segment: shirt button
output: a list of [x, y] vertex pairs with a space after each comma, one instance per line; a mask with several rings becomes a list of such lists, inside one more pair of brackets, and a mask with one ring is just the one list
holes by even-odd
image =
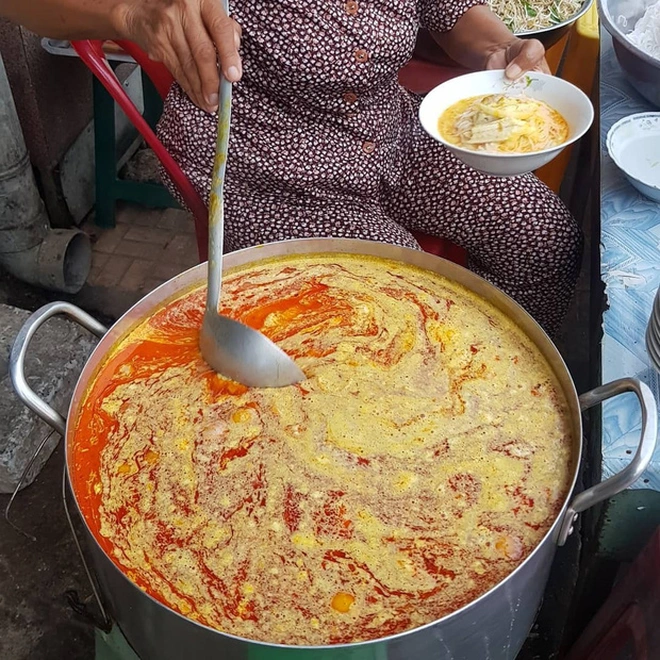
[[354, 104], [357, 100], [358, 98], [356, 94], [352, 92], [347, 92], [343, 94], [343, 99], [345, 103], [350, 104]]
[[369, 57], [369, 56], [366, 50], [362, 49], [357, 49], [354, 54], [355, 60], [360, 63], [364, 63], [368, 61]]
[[344, 7], [347, 14], [352, 15], [356, 15], [358, 12], [359, 5], [357, 4], [359, 3], [354, 0], [349, 0], [345, 3]]
[[358, 113], [353, 111], [350, 111], [345, 113], [345, 117], [349, 119], [353, 119], [358, 116]]
[[362, 143], [362, 148], [364, 152], [364, 153], [369, 154], [373, 153], [375, 150], [376, 146], [374, 142], [370, 141], [366, 141]]

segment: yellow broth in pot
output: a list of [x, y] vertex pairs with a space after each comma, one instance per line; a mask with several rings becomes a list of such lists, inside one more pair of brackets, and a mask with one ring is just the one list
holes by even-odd
[[554, 522], [569, 487], [572, 440], [566, 402], [550, 367], [526, 334], [489, 303], [439, 275], [389, 260], [335, 254], [287, 257], [243, 267], [225, 277], [221, 311], [265, 333], [298, 361], [308, 378], [297, 385], [278, 389], [249, 389], [213, 373], [199, 355], [198, 336], [205, 300], [204, 288], [188, 291], [156, 312], [117, 343], [89, 387], [77, 423], [71, 477], [83, 513], [97, 541], [129, 579], [170, 608], [213, 628], [251, 639], [295, 645], [322, 645], [374, 639], [429, 623], [465, 605], [501, 581], [530, 554]]

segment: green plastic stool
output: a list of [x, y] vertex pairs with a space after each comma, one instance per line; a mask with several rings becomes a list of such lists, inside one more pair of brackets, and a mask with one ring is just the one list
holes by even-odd
[[[93, 79], [94, 127], [95, 155], [95, 179], [96, 205], [95, 222], [98, 227], [111, 228], [116, 225], [115, 216], [116, 202], [120, 200], [136, 203], [149, 208], [181, 208], [163, 185], [149, 182], [139, 182], [121, 179], [118, 175], [118, 161], [121, 155], [117, 153], [118, 149], [115, 138], [115, 102], [95, 76]], [[153, 84], [141, 70], [144, 105], [143, 117], [154, 130], [162, 111], [162, 102]]]

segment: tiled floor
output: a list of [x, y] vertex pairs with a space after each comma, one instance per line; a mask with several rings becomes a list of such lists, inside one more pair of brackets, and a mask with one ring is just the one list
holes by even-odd
[[110, 229], [103, 229], [96, 226], [92, 217], [81, 227], [90, 235], [93, 250], [91, 270], [86, 284], [81, 292], [74, 297], [73, 302], [107, 321], [116, 319], [141, 298], [159, 285], [185, 270], [199, 263], [193, 217], [184, 211], [175, 209], [151, 209], [130, 205], [122, 205], [117, 209], [116, 226]]
[[92, 267], [88, 280], [88, 286], [114, 288], [129, 292], [147, 293], [163, 282], [199, 262], [192, 216], [183, 211], [174, 209], [158, 209], [152, 210], [127, 205], [118, 209], [116, 227], [109, 229], [100, 229], [91, 220], [82, 228], [89, 233], [93, 242], [93, 254]]

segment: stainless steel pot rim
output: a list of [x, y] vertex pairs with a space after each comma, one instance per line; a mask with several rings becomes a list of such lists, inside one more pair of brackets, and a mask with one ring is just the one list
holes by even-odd
[[[514, 319], [530, 337], [549, 363], [548, 353], [552, 358], [551, 367], [559, 379], [572, 415], [576, 406], [579, 412], [578, 396], [566, 365], [555, 345], [533, 318], [509, 296], [487, 281], [461, 266], [425, 252], [378, 242], [353, 239], [318, 238], [290, 240], [247, 248], [228, 254], [225, 261], [227, 269], [275, 257], [336, 253], [380, 257], [427, 269], [455, 281], [473, 291], [475, 286], [488, 292], [494, 300], [475, 290], [510, 318], [513, 310], [518, 318]], [[84, 367], [76, 385], [68, 413], [68, 419], [76, 420], [78, 407], [86, 389], [83, 385], [90, 381], [107, 351], [116, 341], [147, 316], [145, 309], [153, 310], [193, 289], [203, 285], [206, 279], [206, 262], [189, 269], [161, 285], [139, 301], [115, 322], [97, 345]], [[582, 458], [581, 419], [578, 411], [579, 435], [574, 441], [574, 458], [573, 473], [561, 508], [547, 532], [528, 556], [513, 571], [474, 600], [441, 618], [396, 634], [371, 640], [342, 644], [318, 646], [297, 646], [257, 641], [227, 633], [190, 619], [143, 591], [143, 595], [186, 621], [226, 637], [271, 648], [321, 650], [361, 647], [399, 639], [449, 620], [475, 606], [528, 564], [550, 537], [558, 535], [561, 523], [573, 496], [580, 463]], [[74, 441], [74, 424], [67, 424], [65, 450], [67, 476], [75, 504], [88, 534], [97, 541], [79, 507], [77, 495], [71, 482], [69, 468], [69, 447]], [[98, 542], [99, 549], [125, 580], [136, 586]], [[431, 265], [441, 263], [445, 272], [434, 271]]]
[[570, 17], [559, 23], [547, 27], [529, 31], [520, 31], [515, 33], [516, 36], [524, 38], [532, 38], [536, 35], [551, 32], [565, 27], [569, 27], [585, 14], [590, 8], [594, 0], [584, 0], [583, 4], [577, 12]]

